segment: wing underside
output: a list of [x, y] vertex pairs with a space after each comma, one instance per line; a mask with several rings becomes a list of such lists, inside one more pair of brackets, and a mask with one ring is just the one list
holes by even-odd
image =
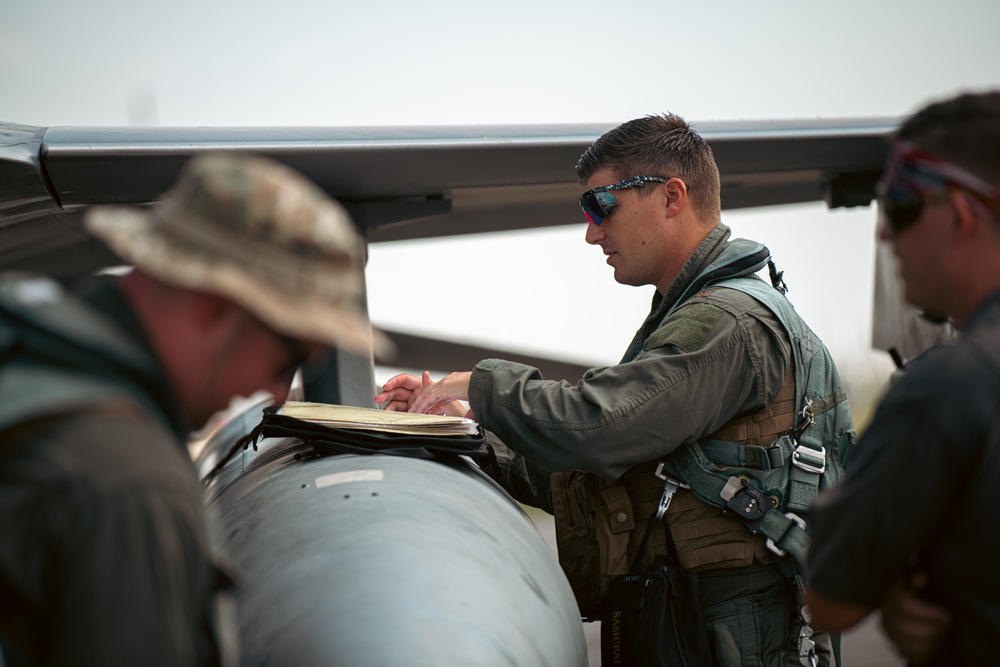
[[[580, 191], [573, 168], [580, 155], [610, 125], [305, 128], [221, 128], [35, 127], [0, 122], [0, 268], [47, 273], [66, 283], [119, 261], [105, 247], [82, 232], [81, 213], [88, 205], [114, 203], [142, 206], [156, 199], [171, 185], [183, 163], [194, 154], [217, 151], [257, 152], [279, 160], [299, 170], [348, 207], [369, 243], [580, 224], [581, 217], [576, 200]], [[824, 200], [830, 207], [869, 205], [896, 121], [886, 119], [718, 122], [695, 124], [716, 155], [722, 177], [722, 207], [730, 209]], [[395, 332], [404, 367], [437, 368], [444, 353], [453, 361], [456, 353], [476, 356], [490, 351]], [[555, 376], [572, 378], [585, 369], [567, 363]]]

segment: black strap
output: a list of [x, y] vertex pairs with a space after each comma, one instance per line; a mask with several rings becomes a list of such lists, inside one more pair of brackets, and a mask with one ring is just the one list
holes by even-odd
[[659, 523], [663, 525], [665, 536], [665, 541], [668, 557], [666, 565], [670, 567], [680, 567], [680, 562], [679, 555], [665, 514], [660, 522], [657, 520], [655, 511], [650, 517], [648, 521], [634, 561], [630, 568], [630, 574], [638, 574], [644, 560], [653, 526]]

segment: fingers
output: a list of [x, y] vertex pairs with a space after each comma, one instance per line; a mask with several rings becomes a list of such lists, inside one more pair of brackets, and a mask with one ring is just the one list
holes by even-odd
[[[404, 412], [408, 410], [415, 394], [423, 389], [424, 383], [421, 379], [409, 374], [400, 374], [393, 377], [383, 385], [383, 390], [373, 398], [376, 404], [384, 404], [383, 409], [389, 411], [399, 411]], [[424, 374], [429, 380], [429, 375], [425, 370]]]
[[468, 409], [462, 402], [456, 400], [448, 403], [444, 410], [441, 414], [458, 417], [464, 417]]
[[918, 572], [907, 577], [905, 581], [897, 581], [888, 592], [882, 606], [882, 624], [885, 631], [902, 655], [914, 663], [924, 662], [936, 657], [947, 640], [951, 629], [951, 613], [949, 609], [920, 597], [919, 591], [925, 589], [929, 583], [926, 574]]
[[[423, 386], [421, 379], [409, 374], [398, 374], [387, 381], [383, 386], [383, 391], [387, 391], [399, 388], [405, 388], [411, 390], [415, 390]], [[424, 370], [424, 375], [429, 378], [429, 373]]]
[[376, 404], [399, 402], [404, 402], [409, 406], [413, 393], [411, 390], [403, 388], [397, 388], [388, 391], [384, 391], [375, 396], [374, 400]]
[[443, 409], [455, 399], [452, 397], [448, 396], [446, 389], [442, 387], [440, 382], [433, 383], [424, 388], [418, 396], [414, 396], [409, 409], [410, 412], [434, 414], [438, 414], [437, 410]]
[[434, 411], [441, 408], [438, 406], [447, 406], [452, 400], [442, 393], [436, 384], [432, 384], [425, 388], [420, 395], [415, 397], [411, 403], [408, 412], [432, 414], [438, 414]]
[[410, 407], [410, 412], [437, 413], [433, 410], [446, 409], [447, 405], [457, 400], [468, 401], [468, 389], [471, 376], [470, 372], [463, 373], [452, 373], [441, 380], [430, 384], [422, 388], [419, 395], [415, 395]]
[[445, 414], [453, 416], [465, 416], [467, 407], [455, 401], [467, 401], [471, 373], [452, 373], [440, 381], [434, 383], [428, 371], [424, 371], [420, 378], [407, 374], [396, 375], [383, 385], [383, 391], [374, 397], [375, 404], [385, 404], [383, 409], [393, 411], [404, 411], [434, 414]]
[[410, 405], [409, 401], [390, 401], [382, 407], [383, 411], [391, 411], [408, 412]]

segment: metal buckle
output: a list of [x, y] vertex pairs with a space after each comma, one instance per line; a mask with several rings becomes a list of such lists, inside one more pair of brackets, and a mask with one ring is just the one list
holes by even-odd
[[805, 667], [817, 667], [817, 657], [815, 649], [816, 642], [812, 638], [813, 632], [812, 628], [804, 624], [800, 631], [798, 639], [798, 650], [800, 663]]
[[[805, 471], [817, 474], [824, 474], [826, 466], [825, 460], [826, 454], [825, 446], [820, 446], [819, 450], [798, 443], [792, 455], [792, 464]], [[803, 455], [800, 451], [807, 452], [806, 456], [813, 459], [818, 458], [823, 461], [819, 467], [803, 460]]]
[[[766, 543], [767, 548], [777, 555], [782, 557], [787, 555], [787, 551], [777, 546], [777, 545], [772, 538], [768, 537]], [[806, 530], [806, 524], [804, 519], [791, 512], [788, 512], [783, 515], [795, 524], [799, 526], [802, 530]]]
[[661, 461], [658, 465], [654, 474], [659, 478], [665, 480], [663, 492], [660, 499], [656, 514], [656, 519], [661, 520], [678, 488], [683, 488], [690, 489], [689, 485], [667, 477], [663, 472], [665, 462]]
[[751, 533], [756, 534], [768, 513], [777, 506], [777, 499], [773, 496], [766, 496], [763, 491], [750, 486], [748, 478], [734, 476], [729, 478], [728, 482], [720, 492], [720, 497], [727, 502], [722, 510], [744, 522]]
[[794, 436], [796, 443], [804, 432], [815, 423], [811, 399], [806, 399], [806, 404], [800, 412], [800, 420], [798, 424], [791, 429], [789, 433]]

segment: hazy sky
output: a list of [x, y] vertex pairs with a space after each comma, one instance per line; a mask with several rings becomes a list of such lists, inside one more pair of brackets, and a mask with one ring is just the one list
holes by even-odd
[[[790, 1], [617, 2], [520, 0], [497, 3], [466, 1], [271, 2], [6, 0], [0, 19], [0, 120], [35, 125], [385, 125], [592, 122], [614, 124], [652, 112], [673, 111], [692, 121], [905, 115], [930, 100], [968, 89], [1000, 88], [1000, 1], [957, 0], [947, 3], [906, 0], [814, 2]], [[368, 273], [371, 317], [377, 323], [595, 364], [616, 363], [646, 311], [653, 289], [617, 286], [600, 250], [585, 245], [581, 226], [453, 240], [372, 245]], [[786, 274], [791, 300], [828, 344], [845, 373], [865, 373], [874, 357], [868, 349], [875, 210], [828, 212], [819, 204], [723, 214], [735, 234], [765, 242]]]

